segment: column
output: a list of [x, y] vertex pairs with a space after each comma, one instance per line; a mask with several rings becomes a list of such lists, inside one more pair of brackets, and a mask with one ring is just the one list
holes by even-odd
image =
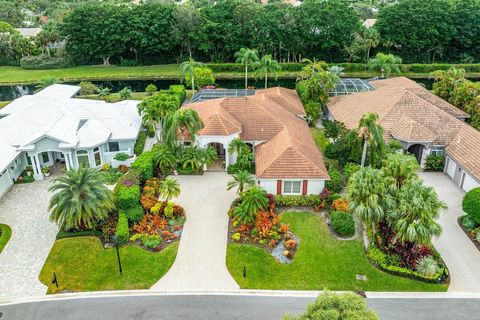
[[66, 166], [66, 170], [69, 171], [71, 167], [70, 164], [70, 162], [69, 153], [64, 153], [65, 162]]
[[39, 158], [37, 153], [34, 157], [35, 157], [35, 158], [36, 174], [40, 175], [41, 173], [41, 168]]
[[229, 165], [229, 158], [228, 147], [223, 149], [225, 149], [225, 169], [226, 171]]

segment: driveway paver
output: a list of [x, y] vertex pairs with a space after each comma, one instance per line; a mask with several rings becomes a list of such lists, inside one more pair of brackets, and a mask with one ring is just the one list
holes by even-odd
[[480, 253], [472, 242], [465, 234], [457, 222], [457, 218], [463, 214], [461, 203], [464, 195], [464, 191], [457, 187], [447, 175], [443, 173], [438, 173], [424, 172], [420, 174], [425, 184], [435, 188], [441, 200], [447, 203], [449, 209], [441, 214], [438, 220], [444, 230], [438, 239], [433, 238], [433, 243], [447, 265], [451, 275], [451, 282], [448, 291], [469, 291], [480, 292]]
[[51, 194], [48, 190], [50, 179], [27, 184], [15, 185], [0, 201], [0, 221], [10, 226], [12, 230], [12, 237], [0, 255], [0, 297], [29, 296], [45, 295], [47, 288], [39, 281], [38, 276], [55, 240], [58, 229], [57, 225], [49, 221], [48, 205]]
[[228, 272], [226, 265], [226, 251], [228, 227], [228, 217], [227, 212], [232, 202], [236, 198], [235, 191], [226, 191], [226, 184], [231, 179], [225, 172], [208, 172], [201, 176], [177, 176], [181, 186], [181, 195], [175, 201], [185, 208], [187, 220], [185, 224], [176, 259], [174, 264], [167, 274], [150, 289], [156, 290], [175, 291], [211, 291], [236, 290], [240, 288]]

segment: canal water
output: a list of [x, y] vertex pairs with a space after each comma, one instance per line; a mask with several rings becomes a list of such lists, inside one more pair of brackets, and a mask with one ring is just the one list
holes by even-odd
[[[168, 89], [169, 86], [173, 84], [179, 84], [179, 82], [175, 80], [117, 80], [113, 81], [90, 81], [99, 87], [109, 87], [113, 92], [117, 92], [126, 87], [129, 87], [132, 91], [137, 92], [145, 91], [145, 89], [148, 84], [152, 84], [156, 85], [158, 89]], [[19, 85], [15, 86], [0, 86], [0, 101], [10, 101], [27, 94], [31, 94], [35, 92], [35, 85]], [[238, 89], [244, 89], [244, 79], [219, 79], [215, 82], [219, 88]], [[288, 88], [295, 88], [295, 79], [271, 79], [267, 82], [269, 87], [280, 86]], [[424, 85], [427, 89], [431, 89], [433, 83], [433, 79], [423, 78], [415, 78], [414, 80]], [[260, 88], [264, 87], [264, 80], [253, 80], [253, 79], [248, 82], [249, 86]], [[65, 84], [71, 84], [75, 85], [79, 82], [65, 82]]]

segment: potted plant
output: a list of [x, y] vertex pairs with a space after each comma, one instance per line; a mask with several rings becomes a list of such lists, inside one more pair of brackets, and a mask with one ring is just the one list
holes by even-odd
[[50, 174], [50, 169], [47, 167], [43, 167], [41, 170], [45, 177], [48, 177]]
[[32, 166], [28, 165], [25, 169], [28, 176], [31, 176], [33, 172], [33, 170]]

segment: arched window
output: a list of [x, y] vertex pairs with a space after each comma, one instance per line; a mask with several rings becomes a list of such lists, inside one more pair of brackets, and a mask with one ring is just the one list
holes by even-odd
[[100, 152], [100, 150], [97, 146], [95, 149], [94, 147], [94, 152], [95, 166], [100, 166], [102, 163]]
[[90, 167], [88, 152], [87, 150], [79, 150], [75, 153], [77, 154], [78, 165], [79, 167], [83, 166], [86, 167]]

